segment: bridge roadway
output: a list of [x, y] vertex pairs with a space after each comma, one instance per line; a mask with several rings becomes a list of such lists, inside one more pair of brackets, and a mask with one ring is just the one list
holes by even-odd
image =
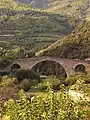
[[36, 65], [39, 63], [43, 62], [44, 61], [53, 61], [61, 65], [64, 69], [67, 74], [67, 75], [72, 74], [74, 73], [77, 66], [83, 66], [85, 68], [86, 72], [90, 70], [90, 61], [86, 60], [80, 60], [68, 59], [57, 57], [44, 56], [42, 57], [36, 57], [30, 58], [20, 59], [16, 59], [12, 61], [12, 63], [2, 70], [0, 70], [0, 71], [4, 71], [7, 70], [8, 72], [8, 70], [12, 71], [12, 69], [11, 68], [16, 65], [20, 66], [20, 69], [30, 69], [30, 70]]

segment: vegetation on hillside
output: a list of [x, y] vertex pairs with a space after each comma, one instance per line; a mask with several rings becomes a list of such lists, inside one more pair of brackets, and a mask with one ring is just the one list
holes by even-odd
[[79, 25], [79, 26], [76, 31], [74, 31], [69, 35], [68, 36], [63, 38], [59, 40], [55, 43], [54, 43], [47, 48], [43, 49], [37, 53], [35, 54], [43, 56], [42, 55], [54, 56], [58, 56], [63, 58], [67, 58], [80, 59], [84, 59], [88, 57], [90, 57], [90, 22], [84, 21], [83, 24]]
[[32, 0], [26, 0], [28, 1], [24, 0], [18, 0], [18, 1], [26, 3], [31, 3], [32, 5], [32, 7], [37, 8], [41, 8], [45, 10], [46, 11], [58, 13], [66, 15], [68, 15], [78, 18], [82, 19], [86, 18], [86, 19], [90, 20], [90, 0], [41, 0], [43, 1], [39, 0], [35, 0], [33, 3]]
[[6, 8], [14, 10], [26, 10], [31, 9], [31, 6], [30, 5], [26, 5], [21, 3], [16, 2], [16, 0], [0, 0], [0, 9], [3, 8], [5, 8], [6, 10]]
[[56, 14], [44, 12], [32, 10], [24, 10], [20, 11], [16, 10], [0, 9], [1, 13], [0, 11], [0, 54], [1, 54], [0, 56], [7, 56], [5, 55], [11, 52], [16, 48], [16, 49], [20, 48], [23, 48], [27, 54], [29, 52], [34, 52], [41, 49], [46, 47], [47, 46], [48, 46], [54, 42], [58, 39], [72, 32], [72, 31], [76, 25], [77, 21], [75, 22], [74, 22], [75, 20], [71, 18], [69, 20], [67, 16], [62, 16], [58, 14]]
[[[68, 94], [69, 89], [74, 90], [78, 91], [76, 92], [81, 92], [85, 95], [83, 97], [89, 98], [90, 96], [90, 77], [89, 73], [87, 74], [82, 74], [80, 73], [74, 76], [69, 76], [66, 80], [61, 80], [57, 78], [52, 76], [45, 79], [39, 83], [34, 80], [29, 79], [26, 79], [27, 77], [19, 83], [16, 78], [12, 77], [4, 76], [0, 78], [0, 118], [1, 120], [5, 119], [4, 120], [10, 119], [8, 120], [14, 120], [19, 119], [17, 120], [23, 119], [30, 118], [30, 120], [36, 120], [36, 119], [40, 120], [41, 118], [46, 120], [50, 119], [59, 120], [70, 120], [74, 119], [76, 120], [80, 119], [83, 120], [90, 119], [90, 112], [89, 110], [90, 106], [89, 102], [90, 100], [81, 98], [78, 102], [78, 100], [75, 102], [73, 97]], [[31, 91], [31, 92], [31, 96], [30, 93], [25, 95], [24, 95], [22, 91], [20, 93], [20, 99], [19, 96], [19, 91], [21, 88], [25, 90]], [[68, 86], [65, 87], [62, 83], [64, 82], [64, 84], [68, 82]], [[36, 95], [32, 92], [34, 92], [37, 90]], [[29, 74], [29, 78], [31, 76], [32, 78], [32, 74]], [[24, 70], [23, 73], [24, 75]], [[32, 83], [32, 87], [31, 85]]]
[[50, 0], [49, 3], [50, 4], [48, 10], [49, 11], [51, 11], [64, 14], [70, 15], [74, 17], [81, 18], [81, 19], [86, 18], [89, 20], [90, 20], [90, 0]]
[[68, 96], [68, 90], [63, 86], [61, 86], [60, 92], [56, 93], [52, 90], [51, 84], [48, 83], [48, 92], [44, 94], [42, 93], [39, 95], [32, 97], [34, 98], [28, 99], [27, 98], [23, 92], [22, 90], [20, 93], [20, 99], [15, 101], [11, 99], [7, 102], [5, 104], [2, 109], [0, 116], [1, 118], [5, 120], [9, 119], [10, 120], [14, 120], [18, 119], [18, 120], [22, 119], [39, 120], [43, 119], [44, 120], [75, 120], [73, 119], [78, 120], [79, 119], [83, 120], [90, 119], [90, 113], [89, 109], [90, 107], [90, 103], [86, 100], [80, 99], [82, 100], [74, 102], [72, 98], [69, 94]]
[[[1, 72], [0, 75], [0, 120], [90, 120], [90, 74], [83, 71], [81, 71], [85, 73], [78, 73], [78, 70], [76, 70], [75, 75], [70, 75], [67, 77], [65, 70], [58, 64], [54, 62], [46, 61], [39, 63], [32, 68], [32, 70], [22, 70], [19, 65], [12, 65], [10, 71], [6, 69], [11, 64], [13, 59], [32, 57], [36, 55], [41, 55], [57, 56], [65, 58], [84, 59], [90, 56], [90, 22], [85, 21], [82, 23], [79, 18], [85, 18], [88, 12], [89, 8], [89, 0], [82, 0], [74, 1], [62, 0], [64, 1], [58, 0], [50, 1], [53, 5], [52, 6], [52, 12], [50, 13], [43, 10], [32, 9], [30, 5], [26, 5], [19, 3], [14, 0], [1, 0], [0, 3], [0, 63], [0, 70], [6, 70], [6, 72]], [[75, 101], [75, 96], [70, 95], [69, 92], [71, 90], [75, 91], [78, 94], [84, 95]], [[57, 11], [53, 6], [57, 6], [58, 12], [61, 11], [61, 13], [65, 12], [65, 15], [53, 13], [53, 11]], [[67, 16], [67, 12], [74, 15], [75, 19], [72, 17]], [[73, 31], [77, 24], [77, 22], [80, 23], [76, 31]], [[63, 8], [66, 10], [62, 12]], [[43, 74], [43, 80], [41, 77]], [[20, 91], [20, 97], [18, 96]], [[60, 9], [62, 5], [62, 10]], [[59, 38], [60, 40], [56, 42]], [[59, 3], [62, 3], [61, 6]], [[56, 3], [58, 2], [58, 6]], [[38, 72], [39, 74], [35, 73]], [[48, 76], [53, 75], [55, 76]]]

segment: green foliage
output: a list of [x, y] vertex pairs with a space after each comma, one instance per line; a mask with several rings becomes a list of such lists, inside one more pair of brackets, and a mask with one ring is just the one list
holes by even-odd
[[38, 52], [37, 54], [39, 55], [50, 56], [58, 56], [63, 58], [78, 59], [84, 59], [90, 56], [90, 46], [89, 48], [90, 44], [90, 22], [88, 22], [84, 21], [81, 25], [80, 23], [78, 27], [76, 30], [77, 31], [75, 31], [69, 35], [59, 40], [55, 43], [54, 43], [48, 47], [48, 48]]
[[11, 50], [6, 49], [6, 50], [2, 56], [3, 59], [13, 59], [26, 57], [24, 55], [24, 50], [20, 48], [15, 48], [17, 49], [9, 49]]
[[77, 80], [76, 75], [69, 75], [63, 82], [64, 86], [65, 84], [66, 86], [75, 84]]
[[[21, 88], [27, 91], [33, 91], [31, 92], [38, 91], [47, 91], [48, 86], [48, 82], [50, 85], [51, 83], [52, 89], [57, 91], [60, 90], [60, 85], [63, 84], [67, 87], [70, 86], [72, 86], [70, 87], [76, 89], [74, 90], [79, 90], [84, 91], [84, 89], [87, 93], [89, 90], [89, 82], [90, 84], [89, 78], [90, 80], [89, 76], [90, 78], [89, 74], [79, 73], [77, 74], [68, 76], [66, 79], [60, 78], [62, 79], [59, 79], [54, 76], [49, 76], [48, 78], [41, 80], [41, 82], [37, 80], [25, 79], [20, 82]], [[85, 87], [87, 88], [84, 88]]]
[[38, 89], [42, 91], [47, 90], [48, 86], [48, 84], [51, 84], [53, 90], [59, 90], [60, 89], [61, 81], [62, 80], [60, 80], [54, 76], [49, 76], [49, 77], [41, 81], [42, 82], [37, 85], [38, 88], [40, 88]]
[[[7, 76], [0, 76], [0, 120], [1, 120], [1, 115], [3, 114], [3, 110], [4, 102], [10, 99], [11, 98], [17, 99], [18, 97], [19, 88], [16, 86], [18, 86], [17, 83], [18, 83], [15, 78], [14, 78]], [[6, 120], [5, 118], [4, 120]]]
[[21, 81], [26, 78], [32, 80], [36, 79], [39, 80], [40, 80], [40, 76], [36, 73], [34, 71], [21, 69], [21, 70], [16, 71], [15, 73], [15, 77], [20, 81]]
[[50, 3], [50, 7], [46, 10], [53, 12], [57, 13], [55, 12], [60, 13], [70, 15], [74, 17], [80, 18], [85, 19], [83, 18], [89, 17], [90, 11], [89, 12], [90, 6], [90, 1], [88, 0], [75, 0], [77, 1], [71, 0], [72, 1], [66, 0], [62, 0], [64, 1], [58, 0], [50, 0], [49, 5]]
[[50, 13], [43, 11], [43, 12], [39, 10], [24, 10], [20, 11], [16, 10], [0, 9], [0, 32], [1, 30], [0, 37], [0, 57], [11, 57], [11, 56], [15, 58], [15, 54], [17, 56], [15, 48], [16, 49], [17, 49], [23, 46], [24, 50], [26, 57], [30, 55], [31, 56], [32, 56], [30, 52], [30, 54], [26, 54], [30, 51], [37, 52], [35, 51], [40, 50], [44, 47], [45, 48], [51, 44], [56, 41], [63, 36], [69, 34], [73, 29], [74, 28], [71, 23], [73, 22], [69, 22], [68, 19], [72, 19], [65, 16], [59, 14], [51, 13]]
[[33, 85], [34, 87], [36, 85], [40, 82], [37, 80], [25, 79], [21, 81], [20, 84], [20, 88], [26, 91], [29, 91]]
[[11, 62], [12, 61], [7, 59], [4, 59], [0, 60], [0, 68], [2, 69], [8, 66]]
[[86, 74], [78, 73], [80, 74], [77, 74], [75, 78], [76, 78], [76, 83], [74, 84], [70, 87], [72, 90], [81, 91], [86, 95], [89, 95], [90, 97], [90, 73]]
[[0, 0], [0, 8], [6, 8], [14, 10], [26, 10], [31, 9], [31, 6], [30, 5], [26, 5], [21, 3], [16, 2], [16, 0], [7, 0], [9, 1], [5, 0]]
[[58, 94], [53, 92], [52, 89], [49, 89], [49, 92], [45, 95], [42, 94], [34, 97], [31, 101], [27, 100], [25, 95], [24, 95], [22, 90], [20, 93], [20, 100], [15, 102], [13, 100], [9, 100], [5, 105], [5, 107], [4, 116], [8, 117], [11, 120], [43, 120], [85, 120], [89, 118], [90, 118], [90, 113], [89, 109], [87, 109], [90, 105], [87, 101], [82, 101], [78, 103], [78, 102], [75, 103], [67, 93], [68, 92], [64, 90], [66, 89], [62, 89]]
[[35, 52], [33, 51], [26, 51], [25, 54], [26, 58], [36, 57], [35, 56]]
[[5, 87], [10, 86], [13, 84], [16, 79], [15, 78], [11, 78], [7, 76], [2, 76], [4, 77], [0, 77], [0, 87], [4, 87], [5, 85]]

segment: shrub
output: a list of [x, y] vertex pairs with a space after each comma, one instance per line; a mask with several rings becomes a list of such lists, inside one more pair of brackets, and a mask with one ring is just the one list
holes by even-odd
[[11, 85], [17, 80], [15, 78], [11, 78], [6, 75], [6, 76], [1, 77], [0, 80], [0, 87], [4, 87], [5, 85], [5, 87], [9, 86], [13, 86]]
[[86, 84], [90, 84], [90, 73], [88, 73], [85, 78], [85, 82]]
[[67, 79], [62, 82], [62, 83], [67, 86], [70, 85], [71, 85], [75, 84], [76, 80], [77, 80], [75, 75], [70, 75], [70, 76], [66, 78]]
[[82, 80], [83, 82], [84, 83], [89, 84], [90, 82], [90, 72], [86, 72], [88, 73], [80, 73], [76, 74], [76, 79], [78, 80]]
[[15, 94], [18, 90], [19, 92], [18, 84], [17, 80], [15, 78], [11, 78], [7, 76], [3, 76], [2, 78], [1, 76], [0, 85], [0, 101], [3, 101], [4, 99], [4, 101], [9, 99], [11, 97], [15, 97], [16, 95]]
[[28, 79], [24, 79], [22, 82], [21, 80], [20, 87], [26, 91], [28, 91], [30, 89], [31, 85], [30, 81]]
[[33, 86], [37, 84], [38, 84], [38, 80], [35, 80], [25, 79], [20, 82], [20, 87], [26, 91], [27, 91]]
[[[8, 76], [2, 76], [4, 77], [0, 77], [0, 118], [2, 113], [3, 113], [3, 106], [4, 102], [10, 99], [10, 98], [17, 99], [19, 98], [18, 91], [19, 93], [19, 87], [17, 83], [18, 83], [16, 79]], [[5, 120], [7, 119], [2, 118]], [[1, 120], [1, 117], [0, 119]]]
[[27, 51], [25, 54], [26, 58], [36, 57], [35, 56], [35, 52], [33, 51]]
[[82, 91], [85, 95], [89, 95], [90, 97], [90, 86], [89, 82], [90, 84], [90, 79], [89, 74], [83, 74], [81, 73], [80, 75], [80, 73], [76, 75], [76, 79], [77, 79], [75, 84], [74, 84], [69, 88], [77, 91]]
[[70, 76], [66, 78], [66, 80], [61, 83], [64, 83], [66, 85], [72, 85], [76, 83], [78, 81], [76, 80], [83, 82], [81, 83], [89, 84], [90, 82], [90, 73], [78, 73], [74, 75], [70, 75]]
[[[90, 118], [90, 113], [89, 108], [90, 103], [87, 104], [87, 101], [82, 101], [84, 100], [77, 102], [73, 102], [70, 96], [68, 95], [66, 90], [64, 89], [61, 90], [58, 94], [53, 92], [52, 89], [49, 89], [49, 93], [48, 91], [47, 94], [43, 94], [36, 96], [32, 99], [31, 100], [27, 100], [25, 95], [24, 95], [22, 90], [20, 93], [20, 100], [16, 102], [12, 101], [14, 100], [9, 100], [5, 105], [5, 109], [4, 116], [10, 117], [8, 118], [11, 120], [43, 120], [85, 120]], [[85, 109], [86, 108], [88, 109]]]
[[29, 79], [33, 80], [34, 79], [40, 80], [40, 76], [36, 73], [35, 72], [30, 70], [26, 70], [22, 69], [23, 70], [19, 70], [15, 73], [15, 77], [19, 80], [19, 82], [26, 78]]
[[[33, 93], [32, 92], [34, 93], [35, 92], [40, 92], [40, 89], [36, 86], [31, 86], [31, 89], [30, 87], [29, 92]], [[34, 94], [34, 96], [35, 96], [35, 95]]]
[[8, 66], [10, 64], [11, 60], [5, 59], [1, 60], [0, 61], [0, 68], [4, 68]]
[[50, 83], [51, 84], [53, 89], [55, 90], [59, 90], [60, 88], [61, 81], [54, 76], [50, 76], [46, 79], [42, 80], [42, 82], [38, 84], [38, 88], [42, 91], [47, 89], [48, 87], [48, 83]]

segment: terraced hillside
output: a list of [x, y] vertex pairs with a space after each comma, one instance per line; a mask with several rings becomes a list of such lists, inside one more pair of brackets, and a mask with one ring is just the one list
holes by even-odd
[[21, 46], [29, 50], [33, 50], [32, 49], [36, 51], [37, 49], [41, 49], [41, 47], [43, 47], [47, 46], [64, 36], [70, 33], [71, 33], [75, 26], [73, 19], [68, 19], [68, 17], [62, 16], [58, 14], [56, 14], [44, 12], [33, 10], [21, 10], [23, 11], [17, 10], [10, 10], [5, 8], [1, 8], [0, 11], [0, 41], [3, 42], [9, 42], [9, 43], [18, 47], [19, 46]]
[[59, 56], [65, 58], [81, 59], [86, 59], [84, 58], [90, 57], [90, 22], [86, 21], [84, 21], [80, 26], [79, 24], [79, 28], [75, 31], [74, 31], [69, 35], [59, 40], [48, 47], [36, 53], [36, 54], [40, 56], [40, 55], [43, 56], [41, 55], [50, 56]]

